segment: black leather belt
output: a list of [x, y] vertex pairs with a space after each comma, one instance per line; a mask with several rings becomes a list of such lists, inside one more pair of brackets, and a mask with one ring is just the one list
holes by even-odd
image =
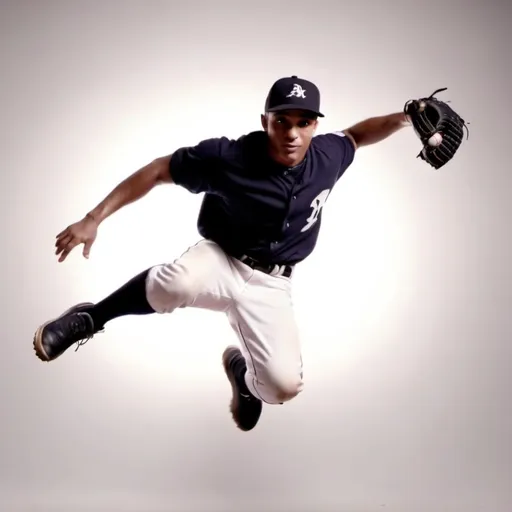
[[259, 262], [248, 256], [244, 255], [238, 258], [238, 259], [251, 268], [265, 273], [269, 275], [288, 277], [292, 275], [293, 270], [293, 266], [289, 265], [265, 264]]

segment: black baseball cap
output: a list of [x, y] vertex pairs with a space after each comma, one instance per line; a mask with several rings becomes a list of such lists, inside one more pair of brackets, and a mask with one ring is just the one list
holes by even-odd
[[290, 77], [285, 77], [278, 80], [271, 87], [266, 100], [265, 107], [265, 112], [275, 112], [288, 109], [299, 109], [311, 112], [319, 117], [325, 117], [320, 111], [320, 93], [318, 87], [311, 82], [294, 75]]

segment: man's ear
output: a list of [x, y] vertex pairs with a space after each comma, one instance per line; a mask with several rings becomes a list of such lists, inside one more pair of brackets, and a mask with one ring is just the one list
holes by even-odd
[[268, 127], [268, 116], [265, 114], [261, 114], [261, 121], [262, 127], [264, 131], [267, 131]]

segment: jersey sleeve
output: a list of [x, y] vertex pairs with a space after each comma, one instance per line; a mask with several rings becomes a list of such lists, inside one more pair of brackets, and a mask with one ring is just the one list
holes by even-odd
[[193, 146], [182, 147], [174, 151], [171, 157], [169, 171], [174, 183], [184, 188], [190, 192], [196, 194], [204, 192], [214, 192], [218, 179], [218, 175], [225, 152], [230, 140], [226, 138], [222, 137], [220, 138], [213, 138], [204, 140]]
[[352, 141], [343, 131], [335, 131], [319, 136], [322, 138], [322, 142], [325, 149], [329, 150], [329, 153], [335, 155], [336, 159], [339, 163], [338, 172], [336, 178], [338, 180], [353, 162], [354, 160], [356, 150]]

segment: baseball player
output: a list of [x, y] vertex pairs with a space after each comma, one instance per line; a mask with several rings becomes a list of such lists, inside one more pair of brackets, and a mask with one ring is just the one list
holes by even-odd
[[56, 318], [41, 325], [35, 333], [33, 343], [36, 354], [42, 361], [53, 361], [74, 344], [78, 347], [104, 329], [107, 323], [122, 316], [171, 313], [178, 308], [200, 308], [224, 313], [238, 338], [240, 346], [228, 346], [221, 357], [232, 391], [230, 409], [234, 422], [243, 432], [253, 429], [260, 418], [263, 404], [282, 404], [296, 397], [303, 388], [303, 366], [299, 337], [292, 304], [292, 281], [295, 267], [314, 251], [320, 228], [323, 208], [331, 191], [353, 161], [357, 148], [379, 142], [412, 122], [405, 111], [367, 119], [345, 130], [315, 135], [321, 113], [319, 88], [311, 82], [296, 76], [280, 78], [270, 87], [261, 119], [262, 129], [233, 139], [222, 137], [204, 140], [191, 147], [182, 147], [167, 156], [157, 158], [125, 179], [101, 202], [81, 219], [57, 234], [55, 246], [59, 262], [63, 262], [74, 248], [83, 243], [83, 256], [88, 258], [100, 224], [119, 209], [143, 197], [159, 184], [176, 184], [195, 194], [204, 193], [198, 219], [199, 241], [173, 262], [156, 265], [141, 272], [117, 290], [97, 303], [86, 302], [75, 305]]

